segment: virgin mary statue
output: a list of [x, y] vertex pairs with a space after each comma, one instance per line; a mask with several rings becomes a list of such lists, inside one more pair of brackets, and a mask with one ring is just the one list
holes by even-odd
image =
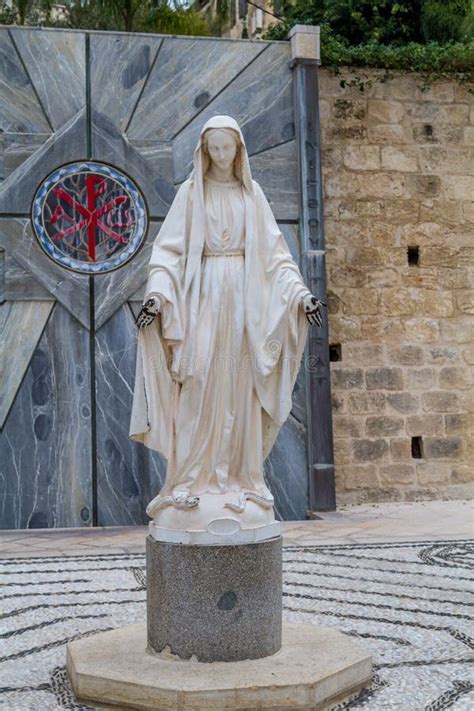
[[274, 520], [273, 498], [263, 479], [263, 463], [291, 409], [292, 393], [307, 336], [308, 322], [321, 324], [320, 303], [306, 287], [259, 184], [252, 179], [245, 142], [237, 122], [229, 116], [215, 116], [204, 124], [193, 157], [194, 170], [180, 187], [155, 240], [149, 265], [144, 304], [136, 321], [139, 328], [136, 376], [130, 432], [130, 437], [161, 453], [167, 461], [166, 479], [161, 491], [149, 504], [146, 511], [160, 529], [205, 530], [216, 520], [231, 519], [242, 529], [265, 526]]

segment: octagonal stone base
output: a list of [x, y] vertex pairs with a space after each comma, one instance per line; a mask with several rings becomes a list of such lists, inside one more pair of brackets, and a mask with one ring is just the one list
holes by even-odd
[[252, 711], [258, 709], [276, 711], [313, 711], [330, 708], [370, 684], [372, 663], [370, 655], [350, 638], [333, 629], [307, 625], [283, 623], [283, 647], [274, 655], [256, 660], [204, 663], [180, 660], [165, 652], [155, 656], [147, 653], [146, 625], [140, 623], [78, 640], [67, 645], [67, 667], [75, 694], [80, 701], [97, 704], [101, 707], [163, 711]]

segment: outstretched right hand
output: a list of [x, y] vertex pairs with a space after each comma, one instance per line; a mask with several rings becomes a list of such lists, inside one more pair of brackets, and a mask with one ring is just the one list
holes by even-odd
[[143, 304], [139, 313], [135, 321], [138, 328], [141, 329], [151, 324], [154, 319], [159, 311], [159, 301], [154, 297], [152, 297]]

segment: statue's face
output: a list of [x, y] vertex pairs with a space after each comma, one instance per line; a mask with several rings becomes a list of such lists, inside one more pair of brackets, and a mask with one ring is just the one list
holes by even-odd
[[219, 168], [226, 169], [232, 165], [236, 155], [237, 149], [237, 139], [228, 133], [220, 129], [215, 129], [208, 132], [207, 137], [207, 144], [208, 152], [212, 162], [214, 162]]

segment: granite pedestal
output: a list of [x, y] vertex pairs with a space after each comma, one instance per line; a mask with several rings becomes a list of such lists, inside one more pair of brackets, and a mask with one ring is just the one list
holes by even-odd
[[282, 536], [264, 542], [241, 545], [183, 545], [159, 542], [148, 536], [147, 541], [147, 609], [148, 651], [158, 653], [165, 649], [182, 659], [194, 658], [200, 662], [235, 661], [261, 658], [275, 653], [281, 648], [282, 608]]

